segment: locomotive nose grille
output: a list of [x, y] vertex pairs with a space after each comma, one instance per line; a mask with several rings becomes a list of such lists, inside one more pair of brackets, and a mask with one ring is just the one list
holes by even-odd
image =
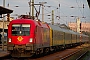
[[15, 49], [17, 49], [19, 51], [24, 51], [25, 49], [25, 45], [15, 45]]
[[24, 50], [25, 49], [21, 48], [16, 49], [21, 53], [25, 52], [24, 51]]
[[25, 45], [15, 45], [16, 48], [25, 48]]

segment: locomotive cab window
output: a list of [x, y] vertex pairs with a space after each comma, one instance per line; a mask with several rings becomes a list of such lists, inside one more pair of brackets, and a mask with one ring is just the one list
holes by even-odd
[[15, 36], [26, 36], [30, 35], [30, 24], [13, 24], [12, 27], [12, 35]]

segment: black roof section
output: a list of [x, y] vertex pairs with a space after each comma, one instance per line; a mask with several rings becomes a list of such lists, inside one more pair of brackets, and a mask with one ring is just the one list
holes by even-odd
[[0, 6], [0, 15], [4, 14], [11, 13], [14, 11], [7, 8]]
[[90, 0], [87, 0], [89, 7], [90, 9]]

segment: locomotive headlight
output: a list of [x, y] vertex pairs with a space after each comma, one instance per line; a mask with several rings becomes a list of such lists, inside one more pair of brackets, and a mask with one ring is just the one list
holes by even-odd
[[33, 42], [33, 38], [30, 38], [29, 42]]
[[10, 37], [8, 42], [11, 42], [11, 38]]

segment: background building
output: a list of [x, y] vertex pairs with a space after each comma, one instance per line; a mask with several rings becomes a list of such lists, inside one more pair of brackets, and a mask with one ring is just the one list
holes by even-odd
[[[90, 22], [81, 22], [81, 31], [90, 32]], [[75, 22], [71, 22], [69, 24], [68, 22], [68, 26], [71, 27], [69, 28], [75, 31], [77, 31], [77, 23]]]

